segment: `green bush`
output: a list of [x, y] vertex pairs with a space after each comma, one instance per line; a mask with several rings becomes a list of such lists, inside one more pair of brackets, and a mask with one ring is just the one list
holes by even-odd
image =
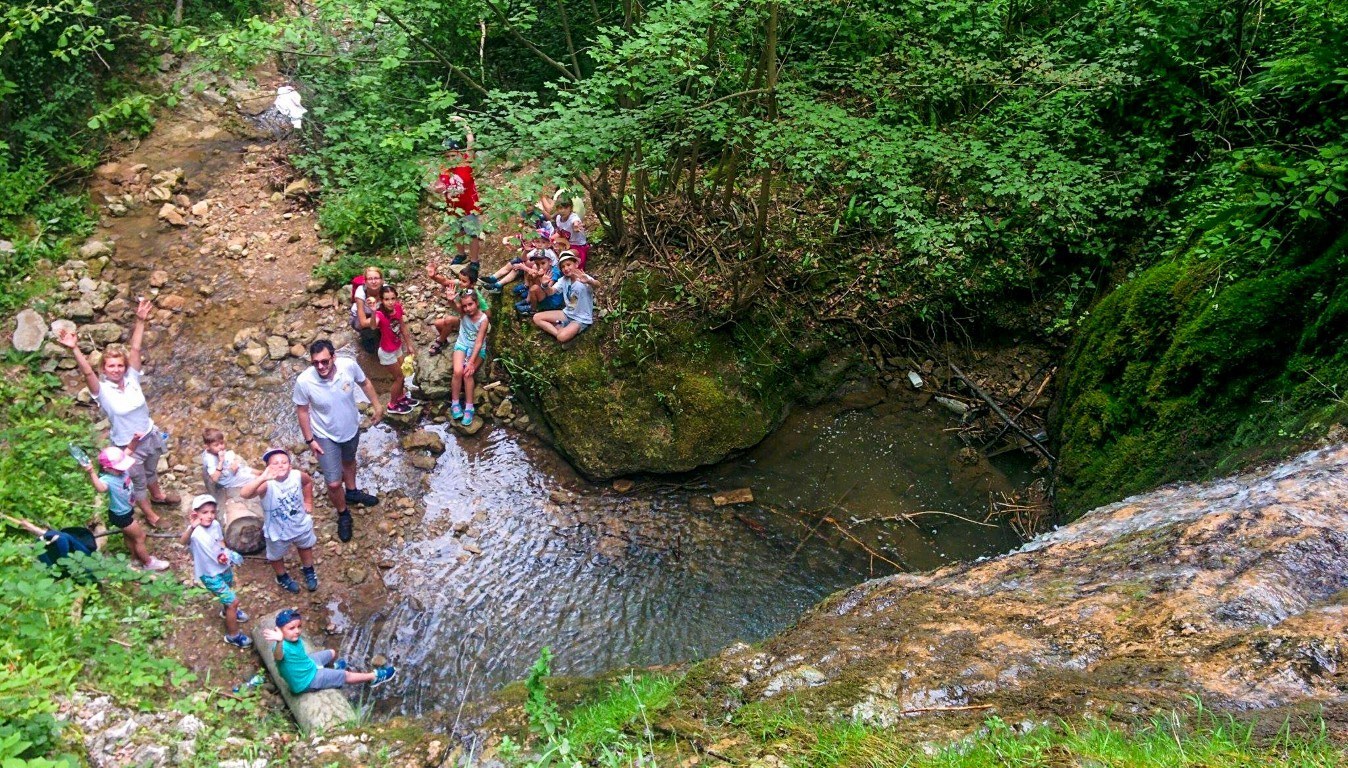
[[400, 260], [384, 255], [364, 255], [356, 253], [342, 253], [333, 258], [321, 261], [314, 266], [311, 274], [329, 286], [340, 286], [349, 284], [354, 277], [361, 274], [369, 267], [379, 267], [388, 282], [395, 282], [401, 278], [402, 268]]

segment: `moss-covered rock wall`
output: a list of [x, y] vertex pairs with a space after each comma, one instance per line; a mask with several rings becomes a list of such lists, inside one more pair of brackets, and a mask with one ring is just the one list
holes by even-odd
[[1054, 425], [1059, 440], [1058, 503], [1070, 515], [1175, 480], [1211, 477], [1257, 460], [1286, 454], [1326, 431], [1348, 411], [1336, 395], [1348, 384], [1348, 282], [1345, 278], [1348, 238], [1343, 231], [1319, 230], [1284, 248], [1278, 263], [1251, 266], [1220, 258], [1181, 257], [1153, 266], [1117, 288], [1094, 308], [1070, 350]]

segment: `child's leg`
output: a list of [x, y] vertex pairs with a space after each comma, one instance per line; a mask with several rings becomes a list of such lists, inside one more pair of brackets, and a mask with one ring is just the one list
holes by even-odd
[[571, 321], [559, 328], [556, 337], [557, 341], [561, 343], [565, 343], [576, 337], [584, 328], [585, 326], [575, 321]]
[[403, 374], [401, 368], [401, 355], [397, 361], [392, 364], [384, 366], [386, 370], [393, 379], [390, 395], [390, 403], [397, 403], [405, 394], [404, 387]]
[[451, 334], [457, 333], [460, 321], [458, 316], [447, 316], [436, 319], [433, 324], [437, 332], [437, 340], [442, 344], [447, 342]]
[[330, 649], [323, 650], [309, 653], [308, 656], [319, 667], [326, 667], [336, 659], [336, 652]]
[[451, 403], [459, 403], [463, 386], [464, 353], [460, 350], [456, 349], [453, 353], [453, 374], [451, 386]]
[[320, 666], [313, 680], [305, 692], [337, 688], [341, 687], [348, 682], [349, 673]]
[[[226, 634], [231, 637], [240, 633], [237, 610], [239, 605], [236, 597], [228, 603], [224, 604], [224, 622], [226, 630]], [[231, 590], [230, 594], [233, 594]]]
[[532, 309], [537, 312], [539, 304], [547, 298], [547, 294], [541, 286], [537, 285], [530, 287], [527, 299]]
[[138, 521], [134, 521], [129, 525], [121, 529], [126, 544], [133, 557], [143, 565], [148, 565], [152, 559], [146, 548], [146, 533], [142, 524]]
[[268, 561], [277, 576], [287, 575], [287, 570], [283, 559]]
[[306, 547], [304, 548], [297, 548], [302, 566], [307, 567], [313, 567], [315, 562], [312, 547]]
[[345, 684], [356, 684], [372, 682], [377, 678], [376, 673], [370, 672], [354, 672], [346, 669], [345, 674]]
[[475, 394], [475, 386], [476, 374], [470, 376], [464, 374], [465, 407], [472, 407], [475, 402], [474, 398]]
[[566, 317], [561, 310], [550, 310], [534, 314], [532, 318], [533, 324], [553, 337], [558, 337], [560, 330], [556, 325]]

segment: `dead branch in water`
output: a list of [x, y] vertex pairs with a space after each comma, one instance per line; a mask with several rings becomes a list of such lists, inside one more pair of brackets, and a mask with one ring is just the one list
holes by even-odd
[[934, 515], [952, 517], [965, 522], [986, 527], [996, 528], [1001, 527], [986, 520], [981, 521], [953, 513], [937, 510], [925, 510], [911, 513], [898, 513], [891, 515], [859, 519], [854, 518], [850, 521], [854, 523], [887, 522], [903, 521], [917, 526], [912, 518], [928, 515]]
[[1043, 444], [1026, 430], [999, 406], [996, 402], [969, 379], [963, 373], [953, 362], [946, 363], [951, 371], [1015, 431], [1032, 444], [1049, 462], [1056, 463], [1056, 459]]

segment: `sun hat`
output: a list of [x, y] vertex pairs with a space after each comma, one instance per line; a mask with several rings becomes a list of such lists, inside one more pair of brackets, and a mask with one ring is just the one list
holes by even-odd
[[566, 261], [571, 260], [579, 262], [579, 257], [575, 252], [568, 250], [562, 252], [559, 257], [558, 262], [559, 265]]
[[278, 612], [275, 621], [277, 628], [282, 628], [293, 621], [303, 618], [298, 609], [288, 608]]
[[287, 456], [287, 458], [291, 458], [290, 452], [283, 448], [278, 447], [274, 447], [265, 452], [262, 457], [263, 464], [266, 465], [271, 457], [276, 454], [283, 454]]
[[134, 456], [120, 448], [114, 446], [110, 446], [103, 449], [98, 456], [99, 464], [105, 469], [120, 471], [127, 471], [135, 464], [136, 460]]
[[191, 510], [196, 511], [206, 504], [216, 504], [218, 507], [218, 502], [214, 496], [207, 494], [201, 494], [193, 497], [191, 504]]

